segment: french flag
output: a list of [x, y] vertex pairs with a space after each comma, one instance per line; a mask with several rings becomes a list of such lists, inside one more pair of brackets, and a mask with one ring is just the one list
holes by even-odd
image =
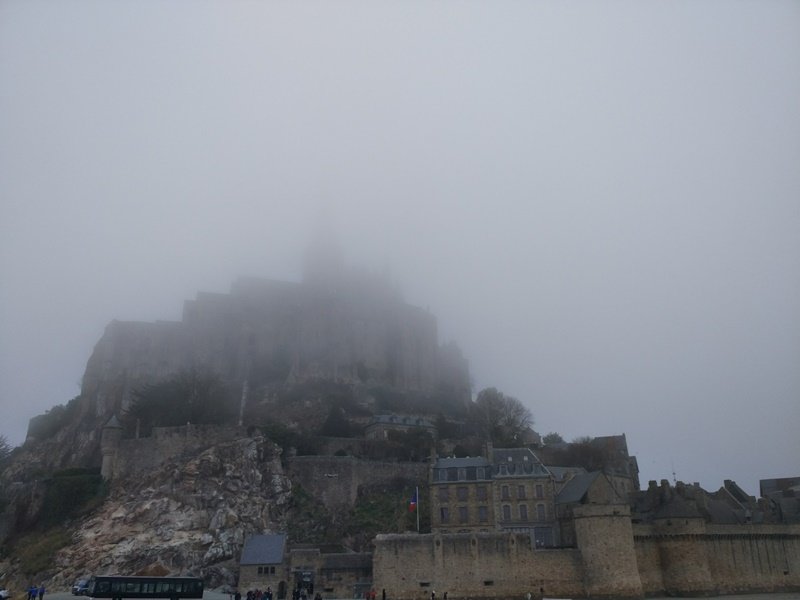
[[414, 492], [409, 502], [409, 511], [411, 512], [415, 511], [417, 506], [418, 500], [418, 487]]

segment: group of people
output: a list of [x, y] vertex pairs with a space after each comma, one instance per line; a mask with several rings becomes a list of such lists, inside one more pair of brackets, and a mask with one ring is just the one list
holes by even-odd
[[[273, 593], [270, 586], [264, 591], [257, 588], [256, 590], [248, 590], [246, 594], [246, 600], [273, 600]], [[237, 590], [234, 595], [234, 600], [242, 600], [242, 594]]]
[[39, 585], [41, 586], [30, 585], [27, 591], [27, 600], [37, 600], [35, 599], [43, 600], [45, 593], [45, 588], [44, 584]]

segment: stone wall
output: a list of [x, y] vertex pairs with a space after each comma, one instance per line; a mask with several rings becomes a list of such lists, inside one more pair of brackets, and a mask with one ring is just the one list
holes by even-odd
[[640, 597], [643, 592], [634, 549], [633, 535], [629, 506], [620, 504], [587, 504], [575, 508], [573, 512], [577, 545], [581, 554], [586, 590], [586, 594], [592, 597]]
[[440, 598], [446, 590], [449, 597], [478, 599], [523, 598], [528, 591], [535, 595], [542, 589], [548, 597], [630, 598], [668, 594], [682, 596], [766, 592], [800, 591], [800, 525], [707, 525], [702, 520], [678, 519], [647, 525], [632, 525], [626, 505], [584, 505], [574, 513], [578, 547], [535, 550], [529, 536], [499, 532], [466, 534], [380, 535], [375, 539], [374, 578], [376, 589], [385, 588], [391, 598], [401, 600], [424, 600], [434, 588]]
[[352, 508], [355, 504], [360, 486], [382, 486], [401, 480], [411, 483], [427, 483], [429, 463], [367, 461], [352, 457], [326, 456], [297, 456], [289, 459], [287, 473], [293, 482], [297, 483], [328, 507], [337, 508]]
[[546, 595], [569, 597], [583, 595], [583, 573], [580, 552], [574, 549], [535, 549], [531, 537], [523, 534], [503, 533], [472, 533], [474, 534], [380, 535], [376, 538], [373, 571], [375, 589], [386, 589], [389, 597], [400, 600], [424, 600], [434, 589], [441, 598], [446, 591], [450, 598], [523, 598], [528, 591], [536, 597], [542, 588]]
[[643, 589], [646, 594], [723, 594], [790, 591], [800, 590], [800, 525], [709, 525], [698, 519], [671, 519], [669, 525], [665, 522], [648, 525], [634, 525], [635, 548]]
[[140, 473], [148, 473], [157, 469], [164, 463], [178, 458], [184, 455], [194, 455], [204, 449], [220, 443], [228, 442], [239, 438], [248, 437], [243, 428], [213, 426], [190, 425], [185, 426], [162, 428], [154, 428], [152, 436], [138, 439], [121, 439], [113, 463], [111, 479], [134, 477]]

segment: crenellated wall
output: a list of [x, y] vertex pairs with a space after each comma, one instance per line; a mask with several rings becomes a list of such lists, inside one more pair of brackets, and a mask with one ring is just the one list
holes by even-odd
[[800, 524], [779, 525], [775, 524], [721, 525], [707, 524], [700, 519], [675, 518], [648, 525], [634, 525], [634, 534], [636, 557], [645, 594], [699, 595], [790, 591], [800, 591]]
[[402, 600], [422, 600], [435, 588], [439, 597], [447, 590], [449, 597], [479, 599], [522, 598], [529, 592], [553, 597], [632, 598], [659, 595], [683, 596], [743, 593], [800, 591], [800, 525], [708, 525], [700, 519], [684, 518], [665, 519], [649, 525], [632, 525], [627, 505], [584, 505], [575, 510], [577, 548], [535, 549], [528, 535], [500, 532], [471, 534], [381, 535], [375, 539], [374, 574], [376, 589], [386, 588], [389, 596]]

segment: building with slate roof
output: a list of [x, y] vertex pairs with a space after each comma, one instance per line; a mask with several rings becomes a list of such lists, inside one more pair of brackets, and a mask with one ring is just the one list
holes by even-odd
[[372, 584], [372, 554], [348, 552], [339, 546], [322, 546], [306, 544], [289, 545], [285, 534], [252, 535], [246, 540], [242, 553], [240, 563], [239, 590], [244, 594], [249, 590], [259, 589], [263, 591], [271, 589], [276, 600], [291, 597], [294, 590], [305, 590], [307, 597], [312, 598], [317, 591], [328, 598], [362, 598], [364, 591], [370, 589]]
[[430, 486], [431, 522], [432, 531], [460, 533], [504, 530], [531, 534], [540, 546], [552, 546], [557, 540], [557, 533], [554, 528], [556, 517], [554, 505], [555, 488], [552, 475], [529, 448], [495, 449], [489, 444], [487, 448], [487, 457], [437, 458], [431, 468]]
[[243, 548], [240, 563], [240, 569], [239, 586], [244, 590], [257, 588], [265, 590], [269, 587], [276, 593], [281, 589], [285, 592], [287, 585], [288, 576], [286, 556], [286, 534], [270, 534], [268, 535], [255, 535], [248, 537]]

